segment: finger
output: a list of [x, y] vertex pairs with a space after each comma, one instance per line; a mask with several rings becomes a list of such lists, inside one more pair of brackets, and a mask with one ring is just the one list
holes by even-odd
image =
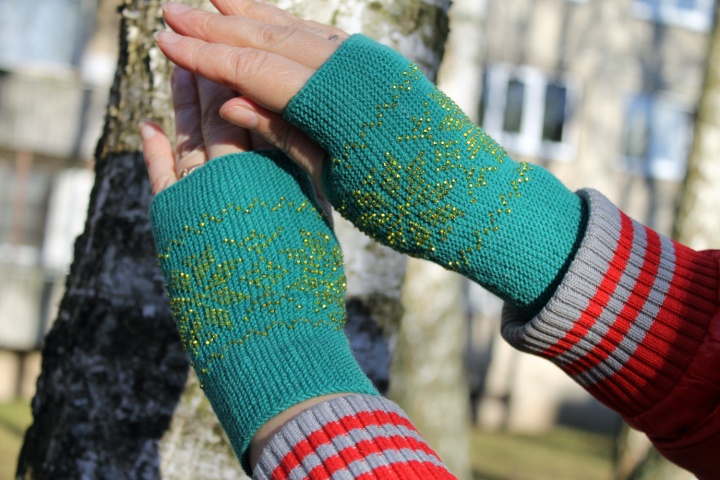
[[336, 50], [341, 42], [329, 41], [328, 37], [319, 35], [314, 32], [315, 28], [307, 27], [304, 22], [298, 21], [288, 25], [277, 25], [264, 23], [243, 16], [226, 16], [192, 8], [188, 10], [186, 4], [168, 3], [164, 5], [166, 22], [176, 33], [213, 43], [217, 43], [239, 47], [250, 47], [284, 56], [302, 65], [317, 70]]
[[305, 84], [313, 74], [313, 70], [282, 56], [251, 48], [232, 47], [225, 45], [205, 42], [194, 38], [182, 36], [172, 32], [161, 31], [156, 33], [157, 45], [170, 60], [184, 69], [195, 73], [240, 92], [262, 106], [276, 112], [282, 112], [289, 101]]
[[349, 37], [349, 34], [338, 28], [310, 20], [302, 20], [308, 30], [315, 32], [318, 35], [330, 41], [335, 41], [338, 45], [340, 44]]
[[310, 177], [317, 193], [320, 198], [325, 198], [321, 175], [325, 154], [324, 150], [298, 129], [283, 119], [282, 115], [263, 108], [255, 104], [247, 98], [237, 97], [226, 102], [220, 110], [220, 115], [226, 120], [239, 126], [253, 131], [261, 136], [274, 147], [282, 150], [300, 166]]
[[256, 132], [254, 131], [248, 131], [249, 138], [250, 140], [250, 144], [251, 150], [261, 150], [270, 149], [274, 147], [273, 145], [269, 143], [266, 139]]
[[144, 160], [147, 168], [153, 195], [157, 194], [177, 181], [177, 176], [175, 170], [175, 164], [172, 145], [162, 129], [157, 125], [148, 121], [143, 121], [140, 125], [140, 131], [142, 140]]
[[228, 122], [220, 116], [219, 111], [223, 104], [238, 95], [234, 91], [211, 81], [203, 77], [196, 77], [195, 79], [198, 91], [201, 114], [201, 127], [205, 148], [209, 159], [217, 158], [226, 155], [250, 150], [248, 131]]
[[171, 84], [175, 116], [176, 136], [176, 172], [179, 178], [184, 170], [206, 163], [208, 159], [204, 141], [201, 123], [201, 106], [197, 87], [193, 74], [181, 68], [176, 68], [171, 78]]

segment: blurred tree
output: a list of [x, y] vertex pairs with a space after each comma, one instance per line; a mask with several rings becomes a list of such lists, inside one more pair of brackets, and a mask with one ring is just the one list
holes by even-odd
[[[137, 130], [138, 121], [150, 117], [170, 130], [172, 115], [168, 79], [171, 68], [154, 44], [152, 33], [162, 28], [159, 0], [118, 0], [121, 17], [119, 62], [102, 136], [96, 150], [96, 182], [92, 193], [86, 226], [75, 247], [75, 257], [57, 319], [44, 345], [42, 370], [33, 404], [34, 423], [27, 432], [17, 469], [17, 479], [100, 478], [131, 479], [178, 478], [241, 478], [238, 463], [194, 377], [190, 376], [172, 425], [159, 446], [164, 460], [160, 466], [158, 443], [169, 424], [186, 381], [188, 364], [168, 310], [147, 217], [150, 195]], [[338, 230], [348, 258], [348, 329], [356, 356], [381, 391], [387, 391], [391, 347], [402, 310], [400, 302], [405, 264], [404, 258], [368, 239], [338, 219]], [[290, 0], [282, 4], [304, 17], [333, 24], [350, 31], [361, 31], [397, 49], [420, 64], [431, 79], [437, 70], [448, 31], [447, 12], [450, 0], [407, 0], [386, 5], [364, 0], [330, 0], [304, 3]], [[111, 0], [100, 0], [99, 8], [107, 10]], [[185, 1], [199, 7], [203, 0]]]
[[696, 249], [720, 248], [720, 223], [718, 217], [720, 202], [720, 162], [717, 157], [720, 150], [720, 29], [718, 25], [720, 18], [720, 2], [716, 7], [716, 19], [711, 37], [703, 88], [695, 123], [695, 135], [688, 163], [688, 170], [677, 216], [674, 235], [677, 241]]

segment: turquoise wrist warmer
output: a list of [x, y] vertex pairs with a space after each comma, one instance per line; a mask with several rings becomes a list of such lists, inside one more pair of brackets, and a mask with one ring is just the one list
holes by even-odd
[[252, 436], [260, 426], [287, 408], [312, 397], [343, 392], [378, 394], [353, 358], [343, 330], [345, 319], [344, 291], [345, 287], [342, 253], [325, 215], [316, 205], [309, 179], [286, 157], [277, 150], [233, 155], [217, 158], [156, 196], [151, 205], [151, 222], [173, 312], [182, 339], [205, 392], [245, 468], [249, 471], [245, 454]]
[[435, 262], [469, 277], [524, 310], [533, 310], [549, 298], [571, 259], [584, 223], [584, 204], [544, 168], [511, 160], [502, 148], [474, 124], [407, 59], [361, 35], [350, 36], [290, 102], [284, 116], [321, 145], [330, 156], [322, 174], [327, 197], [338, 212], [376, 240], [399, 251]]

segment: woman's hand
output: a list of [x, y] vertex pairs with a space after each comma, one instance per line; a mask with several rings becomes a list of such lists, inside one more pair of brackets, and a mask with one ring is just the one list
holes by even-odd
[[177, 67], [172, 75], [171, 82], [176, 130], [175, 152], [169, 139], [158, 125], [147, 121], [140, 125], [145, 160], [152, 187], [152, 193], [157, 194], [211, 159], [229, 154], [271, 147], [268, 143], [256, 134], [229, 123], [222, 119], [218, 113], [220, 106], [237, 95], [234, 91]]
[[165, 3], [164, 8], [164, 19], [175, 32], [157, 32], [157, 43], [168, 58], [182, 68], [223, 85], [230, 90], [240, 92], [242, 96], [232, 96], [213, 106], [219, 108], [219, 116], [231, 123], [257, 133], [271, 145], [284, 151], [310, 175], [319, 197], [323, 199], [321, 172], [325, 152], [302, 132], [282, 119], [282, 112], [290, 100], [347, 37], [346, 33], [336, 28], [313, 22], [301, 20], [274, 6], [249, 0], [211, 0], [222, 14], [215, 14], [176, 3]]
[[184, 68], [238, 91], [259, 105], [277, 113], [281, 113], [289, 101], [347, 37], [346, 33], [336, 28], [299, 19], [274, 6], [249, 0], [211, 0], [221, 13], [217, 14], [171, 2], [164, 5], [164, 19], [174, 32], [159, 32], [156, 36], [159, 47], [171, 61]]

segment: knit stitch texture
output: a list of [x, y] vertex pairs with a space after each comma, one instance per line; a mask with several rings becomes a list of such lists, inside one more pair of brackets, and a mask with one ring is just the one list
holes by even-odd
[[345, 320], [343, 257], [327, 218], [315, 202], [310, 180], [287, 157], [276, 151], [230, 155], [214, 160], [157, 195], [151, 204], [151, 221], [173, 313], [181, 337], [206, 394], [245, 468], [249, 471], [245, 453], [256, 430], [275, 415], [304, 400], [326, 394], [344, 392], [377, 393], [354, 359], [343, 331]]
[[581, 235], [584, 222], [583, 202], [542, 167], [511, 161], [507, 153], [428, 80], [415, 65], [397, 53], [361, 35], [350, 36], [290, 102], [284, 116], [321, 145], [329, 154], [323, 173], [326, 196], [339, 213], [376, 240], [399, 251], [430, 260], [469, 277], [524, 310], [532, 311], [549, 298], [559, 281]]
[[[708, 327], [717, 309], [717, 294], [720, 281], [715, 260], [709, 252], [696, 252], [673, 241], [632, 220], [596, 190], [583, 190], [590, 214], [585, 237], [562, 283], [551, 300], [534, 318], [523, 315], [507, 304], [503, 312], [502, 333], [505, 339], [516, 348], [550, 359], [593, 395], [632, 422], [632, 418], [652, 408], [669, 395], [685, 375], [708, 331]], [[664, 424], [669, 425], [672, 420], [664, 418]]]

